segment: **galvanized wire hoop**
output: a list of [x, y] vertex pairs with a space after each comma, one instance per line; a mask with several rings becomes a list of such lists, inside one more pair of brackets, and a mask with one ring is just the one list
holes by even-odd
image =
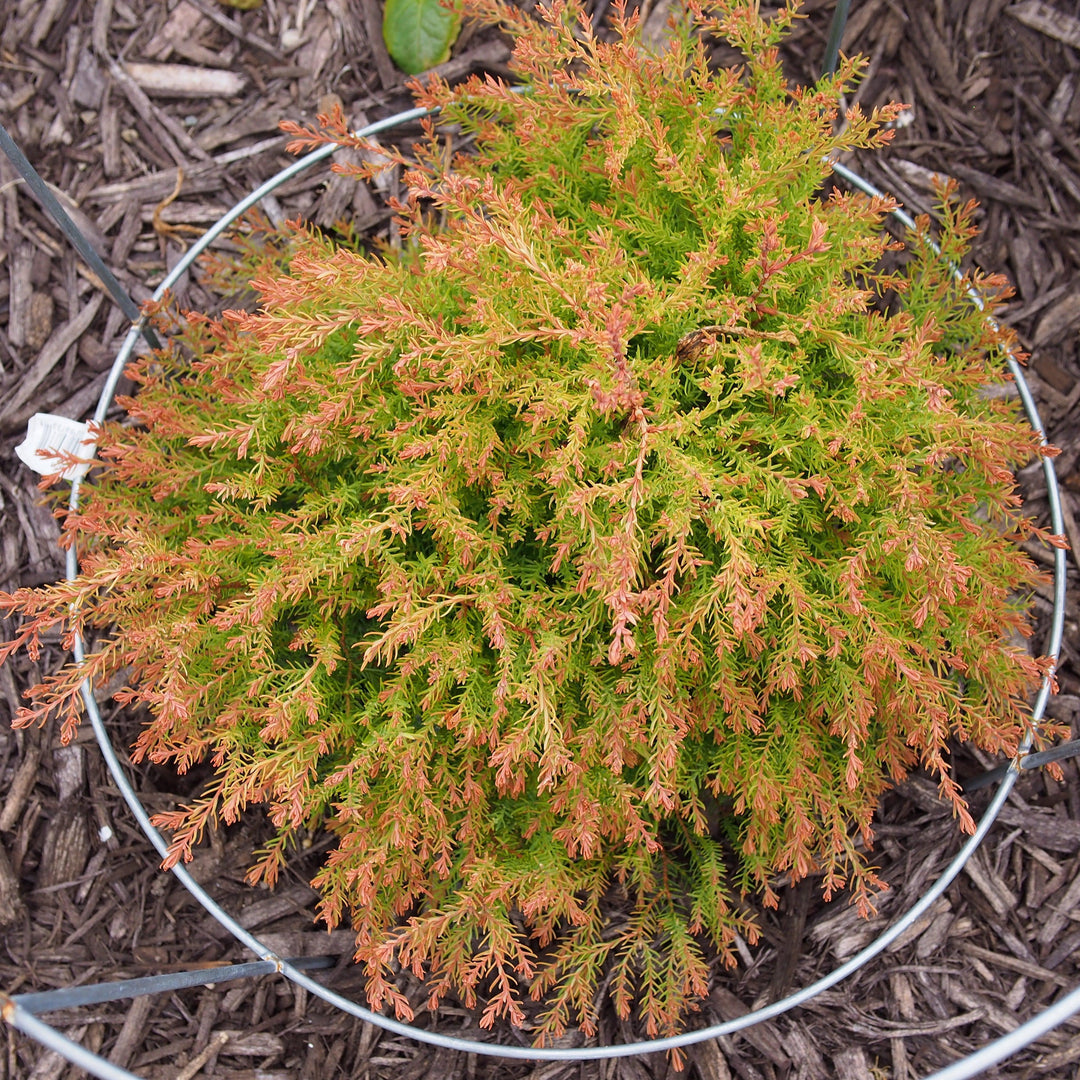
[[[642, 1055], [681, 1048], [746, 1029], [796, 1008], [846, 978], [884, 951], [929, 909], [953, 881], [989, 831], [1014, 784], [1033, 741], [1029, 733], [972, 836], [921, 898], [870, 944], [823, 978], [769, 1005], [729, 1021], [681, 1035], [617, 1045], [570, 1048], [535, 1048], [480, 1042], [417, 1028], [374, 1012], [316, 982], [300, 968], [312, 965], [286, 961], [235, 922], [180, 864], [170, 870], [196, 901], [233, 937], [260, 958], [259, 962], [191, 974], [191, 985], [277, 971], [298, 986], [355, 1017], [399, 1035], [437, 1047], [495, 1057], [541, 1061], [582, 1061]], [[104, 1060], [37, 1019], [34, 1013], [141, 994], [165, 987], [105, 983], [98, 986], [0, 998], [0, 1012], [10, 1024], [104, 1080], [140, 1080], [136, 1075]], [[1016, 1052], [1080, 1010], [1079, 987], [1017, 1029], [927, 1080], [965, 1080]], [[329, 157], [336, 147], [327, 145], [292, 163], [229, 210], [191, 247], [153, 293], [159, 301], [195, 261], [230, 225], [283, 183]], [[139, 799], [110, 740], [89, 682], [80, 690], [97, 742], [113, 779], [150, 843], [164, 859], [168, 848]], [[109, 373], [93, 418], [99, 425], [105, 419], [125, 367], [146, 323], [144, 316], [131, 328]], [[1065, 551], [1054, 549], [1054, 605], [1046, 651], [1056, 664], [1063, 636], [1065, 601]], [[1006, 354], [1027, 418], [1045, 446], [1047, 441], [1040, 416], [1015, 356]], [[1064, 532], [1060, 495], [1052, 459], [1041, 459], [1048, 492], [1052, 530], [1059, 535]], [[429, 109], [413, 108], [363, 127], [357, 135], [368, 137], [431, 114]], [[881, 196], [879, 189], [839, 163], [831, 164], [837, 175], [870, 196]], [[1051, 691], [1051, 675], [1044, 677], [1032, 711], [1032, 731], [1042, 720]], [[71, 581], [78, 576], [78, 556], [74, 544], [67, 551], [66, 576]], [[79, 506], [80, 480], [72, 484], [69, 505], [73, 511]], [[83, 640], [76, 635], [73, 652], [76, 663], [84, 659]], [[904, 211], [892, 213], [909, 230], [915, 223]], [[972, 291], [971, 300], [982, 309], [982, 299]], [[132, 982], [153, 984], [154, 978]]]

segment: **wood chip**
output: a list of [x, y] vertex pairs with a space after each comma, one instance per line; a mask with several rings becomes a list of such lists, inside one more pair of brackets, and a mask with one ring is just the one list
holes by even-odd
[[[220, 168], [280, 147], [287, 141], [287, 136], [282, 135], [220, 155], [211, 161], [184, 168], [184, 192], [189, 195], [199, 192], [220, 190]], [[175, 189], [178, 172], [175, 168], [95, 188], [88, 197], [92, 202], [107, 203], [132, 199], [157, 201], [166, 197]], [[300, 177], [301, 182], [314, 186], [325, 182], [325, 175], [317, 172], [311, 177]]]
[[701, 1080], [732, 1080], [732, 1075], [727, 1062], [716, 1040], [708, 1040], [694, 1045], [689, 1048], [689, 1054], [696, 1068]]
[[910, 980], [904, 972], [895, 972], [889, 975], [889, 982], [892, 998], [892, 1003], [902, 1019], [911, 1021], [917, 1019], [917, 1012]]
[[99, 129], [102, 148], [102, 165], [105, 176], [110, 177], [120, 175], [122, 167], [118, 115], [115, 107], [107, 91], [99, 120]]
[[127, 1014], [118, 1036], [108, 1057], [109, 1061], [122, 1068], [129, 1065], [136, 1050], [145, 1037], [145, 1027], [151, 1010], [152, 1000], [148, 995], [132, 999], [128, 1006]]
[[[1043, 353], [1033, 359], [1032, 366], [1036, 371], [1041, 379], [1063, 395], [1067, 397], [1074, 392], [1078, 381], [1047, 354]], [[1077, 311], [1077, 321], [1080, 321], [1080, 311]], [[1077, 301], [1080, 302], [1080, 296], [1076, 296]]]
[[54, 767], [53, 771], [58, 797], [61, 804], [69, 803], [83, 793], [85, 785], [85, 754], [83, 749], [77, 742], [69, 745], [56, 748], [53, 752]]
[[860, 1047], [853, 1047], [833, 1054], [833, 1062], [836, 1069], [837, 1080], [873, 1080], [873, 1076], [865, 1050]]
[[826, 1080], [829, 1074], [824, 1060], [809, 1032], [796, 1022], [781, 1038], [784, 1049], [796, 1069], [795, 1075], [801, 1080]]
[[49, 821], [45, 836], [37, 882], [37, 890], [53, 889], [77, 881], [90, 856], [90, 840], [86, 816], [78, 806], [61, 806], [59, 812]]
[[138, 201], [133, 201], [128, 204], [119, 230], [113, 242], [111, 253], [111, 260], [114, 266], [123, 266], [127, 259], [141, 230], [142, 220], [142, 208]]
[[20, 894], [19, 881], [5, 847], [0, 842], [0, 929], [10, 926], [21, 918], [24, 912], [24, 907]]
[[[1033, 342], [1036, 347], [1041, 347], [1059, 339], [1080, 324], [1080, 293], [1073, 292], [1066, 295], [1059, 300], [1042, 315], [1034, 335]], [[1062, 389], [1063, 394], [1069, 392]]]
[[900, 158], [891, 158], [889, 164], [899, 175], [911, 185], [927, 193], [934, 193], [937, 188], [948, 182], [951, 178], [938, 171], [925, 168], [915, 162]]
[[187, 0], [195, 7], [211, 20], [228, 31], [239, 40], [244, 42], [275, 59], [280, 63], [284, 61], [284, 57], [281, 52], [258, 35], [245, 32], [242, 26], [238, 21], [227, 16], [209, 0]]
[[[742, 1054], [731, 1036], [721, 1036], [718, 1040], [719, 1045], [731, 1068], [741, 1080], [766, 1080], [765, 1073]], [[614, 1074], [620, 1080], [645, 1080], [637, 1074], [622, 1075], [622, 1061], [619, 1065], [619, 1072]]]
[[1080, 1039], [1071, 1039], [1061, 1048], [1051, 1053], [1038, 1058], [1036, 1067], [1042, 1076], [1049, 1077], [1067, 1075], [1058, 1071], [1080, 1060]]
[[96, 60], [90, 51], [81, 51], [79, 56], [75, 73], [70, 86], [69, 93], [73, 102], [89, 109], [99, 109], [106, 89], [105, 79]]
[[1002, 1033], [1007, 1033], [1016, 1029], [1020, 1024], [1019, 1019], [1005, 1011], [985, 994], [976, 993], [960, 984], [958, 980], [949, 980], [945, 988], [950, 1000], [963, 1008], [984, 1010], [986, 1021]]
[[113, 0], [95, 0], [92, 22], [92, 46], [99, 56], [105, 57], [108, 53], [108, 31], [112, 16]]
[[[574, 1069], [572, 1064], [560, 1062], [551, 1062], [544, 1065], [538, 1065], [524, 1080], [569, 1080]], [[432, 1075], [441, 1075], [436, 1070], [437, 1061], [432, 1063], [431, 1070]], [[453, 1075], [453, 1061], [443, 1063], [449, 1066], [449, 1074]], [[435, 1052], [437, 1056], [443, 1051], [439, 1050]]]
[[[32, 1071], [26, 1074], [26, 1080], [57, 1080], [64, 1073], [68, 1066], [67, 1060], [54, 1051], [49, 1050], [40, 1057]], [[63, 1031], [64, 1037], [73, 1042], [80, 1043], [86, 1034], [87, 1025], [83, 1024]]]
[[964, 866], [964, 872], [972, 881], [987, 900], [999, 916], [1006, 917], [1018, 904], [1017, 898], [987, 864], [981, 849], [976, 851]]
[[954, 51], [943, 40], [935, 24], [929, 9], [917, 6], [913, 8], [911, 26], [916, 36], [922, 39], [920, 43], [924, 46], [926, 58], [930, 61], [944, 88], [953, 98], [961, 98], [962, 92], [956, 71], [956, 63]]
[[1044, 905], [1045, 920], [1038, 934], [1038, 942], [1045, 947], [1054, 941], [1069, 922], [1069, 917], [1080, 905], [1080, 873], [1077, 874], [1063, 895], [1053, 899]]
[[142, 49], [142, 55], [149, 59], [162, 61], [167, 60], [176, 44], [184, 40], [196, 39], [199, 26], [205, 21], [205, 16], [187, 0], [180, 0], [169, 16], [164, 25]]
[[[771, 1027], [767, 1024], [758, 1024], [740, 1031], [734, 1037], [743, 1037], [779, 1068], [785, 1069], [790, 1066], [790, 1061], [778, 1037]], [[723, 1020], [728, 1021], [746, 1014], [750, 1010], [736, 996], [724, 987], [717, 987], [710, 993], [710, 1001]]]
[[[1065, 936], [1045, 959], [1045, 967], [1039, 970], [1054, 969], [1080, 949], [1080, 931], [1075, 931]], [[1047, 975], [1055, 981], [1061, 978], [1047, 971]], [[1058, 985], [1069, 985], [1067, 980], [1061, 979]]]
[[[1064, 282], [1044, 292], [1040, 291], [1036, 283], [1039, 279], [1037, 269], [1032, 284], [1032, 292], [1030, 301], [1025, 293], [1026, 302], [1020, 306], [1010, 307], [1003, 312], [1011, 324], [1015, 324], [1034, 315], [1043, 310], [1072, 288], [1072, 282]], [[1010, 247], [1018, 246], [1022, 257], [1027, 250], [1027, 246], [1022, 244], [1016, 245], [1010, 243]], [[1029, 261], [1024, 264], [1031, 268]]]
[[39, 46], [48, 34], [55, 20], [60, 16], [65, 4], [65, 0], [43, 0], [40, 6], [32, 29], [28, 39], [30, 46]]
[[53, 327], [54, 302], [51, 294], [35, 290], [31, 295], [27, 315], [25, 331], [25, 344], [35, 351], [40, 350], [51, 334]]
[[777, 1000], [784, 998], [794, 980], [795, 972], [801, 955], [806, 921], [812, 897], [816, 891], [810, 879], [804, 879], [787, 891], [783, 900], [783, 936], [770, 985], [770, 999]]
[[[846, 1025], [851, 1032], [874, 1039], [886, 1037], [895, 1038], [907, 1038], [923, 1036], [938, 1036], [948, 1031], [975, 1023], [984, 1018], [985, 1010], [981, 1007], [966, 1013], [949, 1016], [936, 1020], [912, 1023], [895, 1022], [881, 1018], [874, 1018], [873, 1022], [852, 1020]], [[924, 994], [929, 998], [929, 987], [923, 987]], [[943, 1005], [941, 1010], [948, 1012], [947, 1005]]]
[[209, 1043], [189, 1062], [175, 1075], [175, 1080], [192, 1080], [198, 1074], [211, 1058], [217, 1055], [229, 1041], [231, 1032], [219, 1032], [214, 1034]]
[[241, 115], [210, 127], [198, 134], [195, 139], [203, 149], [210, 152], [251, 135], [262, 134], [269, 132], [276, 132], [281, 118], [267, 110], [244, 111]]
[[193, 158], [206, 161], [210, 157], [191, 138], [178, 122], [151, 102], [145, 92], [120, 64], [112, 60], [109, 66], [110, 74], [136, 112], [154, 131], [157, 137], [179, 167], [189, 166], [189, 161], [179, 147], [183, 146]]
[[[347, 208], [353, 208], [357, 201], [357, 195], [363, 200], [364, 206], [356, 216], [360, 219], [378, 216], [379, 209], [366, 183], [354, 177], [333, 173], [322, 195], [315, 219], [317, 224], [330, 228], [340, 222]], [[339, 150], [334, 153], [333, 158], [334, 163], [360, 164], [364, 157], [357, 152], [346, 150]]]
[[242, 93], [247, 84], [247, 78], [234, 71], [167, 63], [143, 63], [129, 62], [124, 65], [124, 69], [140, 88], [150, 94], [159, 96], [192, 98], [201, 97], [235, 97]]
[[896, 792], [914, 803], [918, 809], [924, 813], [931, 814], [937, 817], [943, 817], [950, 814], [949, 806], [939, 795], [937, 786], [927, 779], [920, 777], [911, 777], [896, 787]]
[[6, 96], [0, 98], [0, 113], [15, 113], [34, 97], [36, 89], [33, 83], [28, 83]]
[[90, 326], [102, 303], [103, 297], [99, 294], [92, 297], [79, 314], [58, 328], [48, 340], [35, 361], [24, 375], [18, 389], [8, 400], [0, 414], [0, 423], [7, 421], [18, 414], [23, 405], [30, 400], [42, 382], [67, 351]]
[[103, 258], [108, 248], [108, 243], [103, 232], [74, 199], [61, 189], [53, 187], [52, 189], [63, 209], [96, 253]]
[[[159, 201], [169, 195], [175, 188], [178, 175], [178, 169], [168, 169], [147, 175], [102, 186], [91, 192], [90, 199], [95, 202], [108, 203], [119, 201]], [[200, 191], [214, 190], [217, 186], [215, 179], [210, 175], [212, 170], [205, 166], [198, 165], [191, 168], [184, 168], [184, 189], [189, 194]]]
[[955, 919], [954, 915], [950, 912], [944, 912], [936, 917], [918, 940], [915, 953], [917, 961], [924, 961], [930, 958], [948, 942], [949, 931]]
[[958, 162], [950, 166], [953, 174], [968, 183], [981, 196], [995, 199], [1010, 205], [1039, 210], [1046, 208], [1042, 200], [1006, 181]]
[[30, 308], [33, 292], [31, 277], [35, 252], [29, 243], [20, 243], [15, 249], [9, 260], [9, 272], [10, 278], [7, 335], [11, 344], [17, 347], [26, 346], [30, 314]]
[[394, 64], [387, 51], [381, 32], [382, 20], [382, 9], [377, 0], [360, 0], [369, 43], [379, 79], [384, 90], [389, 90], [403, 82], [403, 75]]
[[165, 225], [182, 223], [195, 224], [209, 224], [215, 222], [231, 208], [225, 204], [218, 205], [208, 202], [181, 202], [177, 201], [158, 205], [158, 207], [144, 206], [140, 209], [140, 222], [154, 222], [156, 231], [168, 231]]
[[1046, 127], [1035, 136], [1034, 145], [1043, 150], [1049, 150], [1055, 138], [1075, 161], [1080, 161], [1080, 153], [1068, 131], [1063, 127], [1075, 94], [1076, 82], [1074, 75], [1070, 72], [1060, 80], [1049, 103], [1044, 107], [1039, 100], [1023, 92], [1021, 88], [1017, 86], [1017, 95], [1024, 104]]
[[234, 1030], [224, 1030], [215, 1033], [214, 1038], [222, 1040], [223, 1046], [221, 1053], [229, 1055], [265, 1058], [277, 1056], [284, 1052], [285, 1046], [283, 1039], [279, 1036], [264, 1032], [258, 1032]]
[[1065, 533], [1072, 552], [1080, 551], [1080, 528], [1077, 521], [1077, 511], [1079, 510], [1074, 493], [1064, 489], [1061, 493], [1061, 513], [1065, 529]]
[[1080, 850], [1080, 822], [1062, 818], [1043, 808], [1029, 807], [1023, 811], [1010, 804], [1006, 804], [999, 815], [998, 820], [1004, 825], [1016, 826], [1021, 825], [1025, 830], [1025, 839], [1043, 849], [1055, 852], [1072, 854]]
[[350, 930], [335, 930], [331, 932], [319, 931], [264, 932], [257, 934], [260, 941], [282, 958], [290, 958], [314, 956], [339, 956], [353, 952], [356, 947], [356, 935]]
[[1062, 987], [1071, 985], [1071, 983], [1047, 968], [1010, 955], [985, 949], [965, 941], [959, 946], [964, 953], [984, 961], [988, 964], [1019, 973], [1041, 981], [1050, 982]]
[[928, 931], [938, 917], [951, 912], [951, 905], [947, 897], [941, 897], [895, 940], [887, 948], [887, 953], [894, 953], [899, 951]]
[[257, 901], [245, 907], [236, 919], [239, 925], [248, 930], [255, 930], [286, 915], [310, 909], [312, 902], [318, 898], [318, 893], [305, 884], [297, 883], [264, 900]]
[[871, 22], [882, 17], [883, 13], [882, 9], [886, 6], [884, 0], [867, 0], [867, 2], [860, 4], [852, 10], [844, 28], [841, 47], [845, 54], [851, 55], [853, 43], [859, 40], [862, 34]]
[[[1064, 870], [1062, 864], [1037, 847], [1021, 841], [1020, 846], [1025, 851], [1037, 862], [1053, 874], [1061, 874]], [[1069, 695], [1061, 695], [1065, 698]]]
[[1063, 12], [1040, 0], [1026, 0], [1007, 9], [1006, 13], [1021, 23], [1074, 48], [1080, 49], [1080, 20]]

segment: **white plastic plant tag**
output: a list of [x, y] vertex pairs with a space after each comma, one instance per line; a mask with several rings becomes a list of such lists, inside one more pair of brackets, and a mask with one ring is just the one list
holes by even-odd
[[[51, 414], [38, 413], [32, 416], [29, 422], [25, 440], [15, 448], [15, 452], [21, 461], [35, 471], [44, 475], [60, 474], [63, 479], [74, 481], [82, 478], [89, 469], [95, 449], [96, 439], [90, 433], [87, 423]], [[57, 457], [62, 454], [75, 456], [86, 460], [65, 466]]]

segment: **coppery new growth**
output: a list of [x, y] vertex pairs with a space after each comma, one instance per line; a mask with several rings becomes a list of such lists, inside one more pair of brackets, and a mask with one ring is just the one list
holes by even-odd
[[[338, 839], [317, 879], [324, 919], [353, 923], [372, 1005], [411, 1014], [394, 976], [400, 964], [428, 979], [433, 1005], [452, 992], [483, 1009], [482, 1023], [525, 1020], [526, 998], [544, 1001], [537, 1038], [597, 1025], [597, 985], [606, 978], [620, 1015], [637, 1009], [648, 1033], [676, 1031], [707, 988], [713, 958], [733, 964], [735, 934], [756, 935], [742, 892], [776, 903], [776, 881], [814, 876], [828, 896], [846, 888], [864, 911], [873, 903], [872, 817], [881, 792], [916, 767], [934, 774], [965, 828], [972, 824], [949, 767], [949, 741], [966, 738], [987, 752], [1014, 752], [1029, 723], [1024, 697], [1046, 666], [1014, 645], [1037, 573], [1014, 537], [1039, 532], [1020, 515], [1010, 469], [1038, 452], [1038, 441], [1005, 398], [982, 392], [1004, 378], [995, 331], [965, 296], [972, 284], [992, 303], [1004, 283], [980, 276], [960, 283], [928, 248], [924, 221], [903, 271], [881, 271], [887, 203], [830, 190], [828, 155], [883, 144], [893, 108], [868, 118], [853, 109], [834, 134], [835, 100], [859, 63], [805, 91], [786, 87], [774, 49], [792, 14], [761, 23], [750, 5], [692, 3], [659, 53], [647, 50], [621, 4], [613, 4], [612, 40], [597, 36], [576, 3], [540, 6], [541, 23], [493, 0], [469, 0], [467, 10], [512, 32], [523, 96], [490, 76], [452, 89], [433, 78], [416, 93], [477, 146], [451, 163], [433, 124], [417, 158], [363, 144], [328, 116], [329, 131], [291, 129], [303, 147], [328, 139], [409, 168], [398, 213], [406, 250], [374, 258], [297, 227], [285, 253], [254, 274], [263, 309], [191, 325], [192, 365], [178, 351], [134, 365], [141, 392], [126, 405], [141, 428], [111, 426], [100, 439], [107, 468], [65, 528], [85, 553], [79, 581], [0, 598], [0, 610], [24, 615], [19, 646], [58, 626], [96, 635], [85, 659], [39, 686], [20, 723], [58, 712], [72, 734], [81, 679], [131, 670], [123, 700], [150, 708], [135, 756], [184, 768], [209, 759], [216, 777], [196, 803], [157, 818], [172, 834], [170, 861], [188, 858], [207, 826], [262, 803], [278, 832], [249, 875], [274, 881], [298, 830], [330, 828]], [[960, 255], [972, 215], [945, 196], [941, 238], [948, 256]], [[742, 69], [710, 72], [704, 36], [722, 33], [747, 57]], [[875, 299], [896, 289], [904, 308], [891, 315]]]

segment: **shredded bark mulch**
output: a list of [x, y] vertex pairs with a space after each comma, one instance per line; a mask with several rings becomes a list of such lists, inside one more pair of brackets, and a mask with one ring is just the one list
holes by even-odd
[[[1080, 982], [1080, 775], [1068, 760], [1063, 784], [1035, 771], [1023, 776], [980, 852], [927, 915], [878, 959], [799, 1010], [737, 1036], [693, 1047], [683, 1065], [660, 1054], [580, 1065], [514, 1063], [435, 1050], [352, 1019], [275, 976], [47, 1015], [49, 1024], [145, 1078], [280, 1080], [387, 1077], [673, 1080], [863, 1080], [920, 1078], [1015, 1028]], [[0, 30], [0, 118], [137, 301], [145, 300], [192, 239], [232, 204], [287, 163], [279, 119], [307, 121], [339, 102], [354, 126], [410, 106], [410, 98], [382, 43], [377, 0], [270, 0], [248, 12], [207, 0], [8, 0]], [[865, 77], [846, 103], [869, 108], [895, 99], [911, 105], [888, 153], [854, 165], [917, 212], [932, 209], [934, 177], [952, 177], [981, 202], [978, 265], [1010, 276], [1017, 294], [1004, 313], [1031, 355], [1027, 376], [1058, 457], [1067, 535], [1080, 550], [1080, 275], [1080, 9], [1070, 0], [864, 0], [854, 5], [843, 47], [869, 57]], [[62, 662], [58, 643], [36, 664], [21, 656], [0, 669], [0, 986], [11, 994], [250, 959], [158, 864], [105, 771], [88, 729], [66, 748], [54, 728], [13, 732], [6, 726], [25, 688]], [[80, 418], [92, 411], [126, 323], [5, 162], [0, 158], [0, 588], [51, 581], [62, 573], [56, 524], [12, 450], [34, 411]], [[876, 829], [882, 874], [892, 887], [869, 922], [840, 901], [824, 905], [811, 882], [786, 892], [779, 913], [762, 912], [763, 943], [744, 950], [736, 972], [717, 972], [714, 991], [694, 1025], [730, 1018], [815, 980], [855, 953], [925, 890], [963, 841], [928, 781], [915, 777], [885, 799]], [[194, 874], [243, 924], [284, 956], [330, 956], [335, 966], [317, 977], [345, 995], [362, 998], [362, 977], [350, 962], [351, 935], [320, 932], [312, 923], [311, 874], [326, 844], [316, 836], [272, 894], [241, 883], [258, 820], [216, 832], [191, 866]], [[317, 169], [286, 184], [261, 205], [272, 221], [303, 217], [325, 227], [347, 216], [363, 230], [387, 223], [379, 194]], [[1069, 1022], [993, 1072], [1007, 1078], [1080, 1076], [1080, 1022]], [[1075, 571], [1070, 568], [1065, 643], [1051, 715], [1076, 729], [1080, 712], [1080, 628]], [[784, 53], [793, 79], [810, 81], [821, 62], [833, 4], [812, 0]], [[71, 1080], [82, 1071], [9, 1030], [0, 1080]], [[477, 69], [504, 73], [509, 48], [496, 34], [468, 27], [442, 71], [453, 80]], [[146, 767], [132, 773], [147, 807], [165, 809], [199, 782]], [[446, 1006], [434, 1017], [418, 1009], [418, 1024], [472, 1037], [482, 1036], [470, 1011]], [[223, 303], [195, 272], [175, 290], [182, 306], [215, 311]], [[1034, 464], [1020, 473], [1029, 512], [1047, 522], [1046, 485]], [[129, 744], [134, 725], [103, 699], [116, 746]], [[607, 1011], [600, 1036], [605, 1042], [642, 1036]], [[960, 749], [957, 768], [968, 777], [994, 764]], [[1036, 597], [1040, 643], [1046, 640], [1052, 592]], [[661, 33], [668, 0], [646, 1], [648, 25]], [[1032, 556], [1050, 568], [1049, 550], [1032, 545]], [[419, 1006], [423, 991], [403, 980]]]

